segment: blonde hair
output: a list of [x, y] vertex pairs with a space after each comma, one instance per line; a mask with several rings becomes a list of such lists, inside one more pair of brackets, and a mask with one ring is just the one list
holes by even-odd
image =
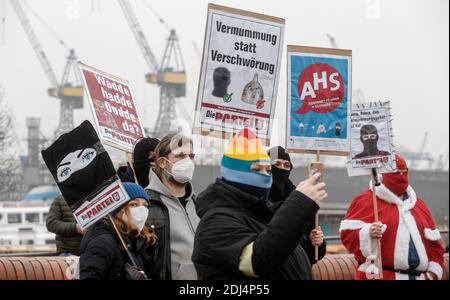
[[[113, 218], [114, 225], [115, 223], [116, 228], [118, 228], [121, 233], [127, 236], [140, 237], [144, 239], [146, 244], [151, 246], [155, 244], [157, 239], [157, 235], [156, 234], [153, 230], [148, 228], [145, 224], [143, 228], [139, 233], [136, 229], [134, 229], [130, 221], [130, 218], [128, 218], [127, 222], [123, 222], [122, 218], [117, 218], [119, 217], [115, 216]], [[128, 206], [126, 206], [122, 209], [122, 213], [127, 213], [125, 214], [129, 215], [129, 210]]]

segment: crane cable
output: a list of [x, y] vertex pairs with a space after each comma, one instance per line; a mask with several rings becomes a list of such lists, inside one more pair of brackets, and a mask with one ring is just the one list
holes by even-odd
[[38, 19], [38, 20], [53, 36], [66, 50], [70, 51], [72, 48], [69, 47], [67, 43], [65, 43], [63, 39], [44, 21], [31, 7], [28, 3], [28, 1], [23, 1], [23, 2], [27, 8], [34, 17]]
[[[169, 32], [174, 28], [170, 26], [158, 13], [148, 2], [147, 0], [142, 0], [143, 3], [149, 10]], [[185, 106], [182, 101], [178, 101], [176, 107], [181, 114], [184, 119], [189, 123], [191, 123], [193, 118], [192, 114], [188, 113], [188, 112]], [[191, 95], [190, 99], [192, 96], [192, 92], [190, 92]]]
[[3, 4], [2, 9], [3, 13], [2, 18], [2, 45], [5, 45], [6, 35], [6, 9], [7, 1], [5, 0], [3, 0]]
[[142, 0], [142, 1], [144, 4], [150, 11], [159, 21], [162, 25], [163, 24], [166, 29], [170, 32], [170, 31], [172, 27], [168, 24], [165, 21], [158, 13], [148, 2], [147, 0]]

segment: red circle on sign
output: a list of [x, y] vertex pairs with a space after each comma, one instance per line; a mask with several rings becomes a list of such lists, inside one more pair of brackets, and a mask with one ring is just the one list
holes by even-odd
[[344, 96], [344, 82], [338, 71], [333, 67], [327, 64], [317, 63], [318, 64], [313, 64], [304, 69], [298, 80], [298, 92], [302, 105], [297, 112], [299, 114], [303, 114], [312, 111], [318, 113], [328, 113], [336, 109], [342, 101]]

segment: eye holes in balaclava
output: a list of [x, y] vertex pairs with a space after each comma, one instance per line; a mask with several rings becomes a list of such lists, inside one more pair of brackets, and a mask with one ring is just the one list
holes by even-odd
[[221, 67], [215, 69], [213, 75], [214, 89], [212, 93], [213, 96], [217, 97], [222, 98], [228, 94], [228, 93], [227, 89], [231, 82], [231, 74], [229, 70], [225, 68]]
[[362, 143], [364, 147], [364, 153], [369, 156], [372, 155], [377, 155], [378, 153], [377, 142], [378, 144], [378, 133], [377, 128], [373, 125], [369, 124], [361, 127], [360, 134], [360, 138]]
[[97, 154], [96, 150], [92, 148], [84, 148], [86, 149], [81, 149], [70, 153], [63, 159], [57, 167], [57, 174], [58, 182], [63, 182], [72, 176], [72, 174], [83, 169], [89, 165], [93, 161]]

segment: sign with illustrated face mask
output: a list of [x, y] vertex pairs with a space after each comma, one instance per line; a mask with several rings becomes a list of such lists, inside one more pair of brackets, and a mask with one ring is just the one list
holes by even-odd
[[347, 156], [350, 149], [350, 125], [352, 62], [352, 51], [348, 50], [293, 46], [288, 46], [288, 90], [286, 128], [286, 147], [290, 152], [309, 153], [315, 153], [319, 150], [321, 154]]
[[80, 63], [79, 64], [88, 101], [92, 110], [96, 125], [102, 141], [111, 146], [132, 154], [133, 147], [135, 141], [143, 137], [144, 133], [136, 104], [132, 92], [131, 86], [128, 81], [116, 77]]
[[392, 132], [390, 112], [390, 102], [379, 103], [373, 102], [374, 103], [358, 104], [353, 107], [351, 115], [351, 145], [350, 158], [348, 166], [348, 170], [349, 176], [366, 175], [371, 174], [371, 169], [376, 168], [381, 173], [390, 173], [396, 171], [395, 152], [392, 141]]
[[194, 133], [221, 137], [235, 133], [245, 127], [250, 128], [265, 144], [269, 144], [271, 133], [271, 122], [274, 115], [282, 57], [284, 34], [284, 19], [273, 17], [221, 6], [209, 4], [199, 88], [197, 97]]
[[128, 196], [120, 182], [117, 178], [113, 164], [108, 154], [105, 150], [92, 124], [88, 121], [84, 121], [83, 123], [68, 133], [62, 135], [49, 147], [41, 152], [45, 162], [60, 190], [65, 200], [70, 207], [82, 229], [91, 225], [128, 199]]

